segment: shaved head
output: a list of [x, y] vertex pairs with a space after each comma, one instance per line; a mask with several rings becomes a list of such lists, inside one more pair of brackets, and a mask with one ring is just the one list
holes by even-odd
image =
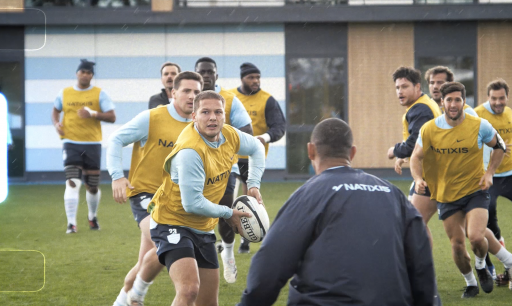
[[350, 126], [343, 120], [335, 118], [331, 118], [322, 121], [316, 125], [312, 133], [310, 142], [316, 145], [318, 156], [323, 159], [334, 158], [341, 158], [350, 159], [350, 151], [353, 145], [353, 135]]

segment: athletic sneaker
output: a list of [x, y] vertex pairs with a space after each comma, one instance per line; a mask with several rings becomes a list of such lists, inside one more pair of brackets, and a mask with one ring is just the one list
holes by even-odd
[[479, 290], [478, 286], [468, 286], [464, 288], [464, 291], [461, 297], [462, 298], [472, 298], [479, 294]]
[[223, 260], [224, 272], [224, 277], [227, 283], [235, 283], [237, 278], [237, 269], [234, 258], [231, 258], [226, 261]]
[[247, 240], [243, 238], [241, 238], [241, 243], [239, 247], [238, 253], [241, 254], [246, 254], [250, 253], [250, 245], [249, 247], [250, 242]]
[[487, 266], [487, 268], [492, 276], [493, 280], [495, 281], [497, 280], [497, 276], [495, 268], [492, 264], [491, 266]]
[[489, 293], [493, 291], [494, 282], [492, 276], [489, 271], [488, 269], [484, 268], [482, 269], [476, 269], [480, 285], [485, 293]]
[[133, 290], [129, 290], [127, 294], [127, 304], [131, 306], [143, 306], [144, 304], [144, 296], [138, 295], [133, 292]]
[[217, 242], [216, 245], [217, 252], [220, 254], [224, 249], [223, 245], [222, 244], [222, 240], [221, 242]]
[[94, 217], [93, 220], [89, 220], [90, 229], [93, 230], [100, 230], [100, 225], [99, 227], [98, 221], [96, 217]]
[[66, 234], [75, 233], [77, 232], [77, 228], [76, 226], [72, 224], [68, 224], [68, 225], [67, 229]]
[[510, 282], [510, 278], [508, 270], [505, 270], [503, 274], [501, 274], [497, 275], [497, 277], [496, 282], [495, 282], [497, 286], [509, 286]]

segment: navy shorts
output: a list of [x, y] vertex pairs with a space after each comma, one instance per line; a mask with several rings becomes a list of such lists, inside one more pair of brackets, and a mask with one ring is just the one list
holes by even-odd
[[239, 176], [244, 184], [247, 184], [248, 174], [248, 159], [239, 159], [238, 163], [240, 175]]
[[226, 189], [225, 194], [234, 194], [234, 190], [236, 185], [236, 180], [237, 174], [232, 172], [231, 173], [229, 177], [228, 182]]
[[[414, 195], [412, 194], [417, 194], [416, 192], [415, 189], [415, 182], [413, 181], [410, 188], [409, 192], [409, 196], [411, 197]], [[425, 194], [419, 194], [418, 195], [422, 196], [426, 196], [430, 197], [431, 195], [430, 191], [428, 187], [426, 187], [425, 192]]]
[[479, 190], [456, 201], [449, 203], [437, 203], [439, 218], [441, 220], [445, 220], [457, 212], [462, 210], [465, 214], [476, 208], [481, 208], [488, 209], [490, 202], [490, 196], [488, 192], [489, 191]]
[[101, 161], [101, 144], [85, 144], [63, 143], [63, 156], [64, 166], [68, 166], [72, 165], [81, 167], [85, 170], [99, 170]]
[[146, 217], [150, 215], [147, 211], [147, 208], [154, 194], [143, 192], [129, 198], [131, 208], [134, 218], [139, 226], [140, 228], [140, 222]]
[[[184, 248], [188, 248], [194, 251], [186, 253], [189, 254], [193, 254], [199, 268], [212, 269], [218, 269], [219, 267], [217, 253], [215, 245], [216, 239], [215, 234], [202, 234], [196, 233], [189, 229], [184, 227], [174, 226], [162, 224], [158, 224], [154, 228], [155, 222], [152, 220], [151, 237], [157, 247], [157, 253], [159, 261], [162, 265], [166, 265], [165, 258], [168, 252], [172, 252]], [[192, 257], [187, 255], [186, 256], [174, 257], [174, 261], [186, 257]], [[179, 253], [184, 254], [184, 252], [176, 252]]]

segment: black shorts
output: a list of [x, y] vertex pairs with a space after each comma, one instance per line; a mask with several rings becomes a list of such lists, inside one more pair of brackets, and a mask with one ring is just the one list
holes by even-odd
[[[415, 190], [415, 182], [413, 181], [410, 188], [409, 192], [409, 196], [411, 197], [414, 195], [412, 194], [417, 194]], [[425, 192], [425, 194], [419, 194], [417, 195], [424, 196], [430, 197], [431, 195], [430, 191], [428, 187], [426, 187]]]
[[248, 174], [248, 159], [239, 159], [238, 163], [240, 175], [239, 176], [244, 184], [247, 184]]
[[441, 220], [445, 220], [457, 212], [462, 210], [465, 214], [476, 208], [481, 208], [488, 209], [490, 202], [490, 196], [488, 192], [489, 191], [479, 190], [456, 201], [449, 203], [437, 203], [439, 218]]
[[231, 172], [230, 175], [226, 189], [225, 194], [234, 194], [234, 190], [236, 185], [236, 180], [237, 174], [233, 172]]
[[[151, 237], [157, 247], [157, 253], [159, 260], [162, 265], [166, 265], [165, 261], [166, 253], [183, 248], [188, 248], [194, 251], [192, 252], [187, 252], [186, 254], [193, 254], [199, 268], [212, 269], [218, 269], [219, 267], [217, 253], [215, 245], [216, 239], [215, 234], [202, 234], [196, 233], [189, 229], [184, 227], [174, 226], [162, 224], [158, 224], [155, 228], [151, 228]], [[186, 257], [192, 257], [187, 255], [172, 258], [174, 261]], [[178, 252], [176, 253], [185, 254], [184, 252]]]
[[81, 167], [85, 170], [99, 170], [101, 161], [101, 144], [85, 144], [63, 143], [63, 156], [64, 166], [68, 166], [72, 165]]
[[154, 194], [143, 192], [129, 198], [131, 208], [134, 218], [139, 226], [140, 228], [140, 222], [146, 217], [150, 215], [147, 211], [147, 208]]

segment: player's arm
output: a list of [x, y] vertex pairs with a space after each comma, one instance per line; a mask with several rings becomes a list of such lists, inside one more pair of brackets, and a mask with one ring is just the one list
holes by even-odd
[[265, 109], [265, 118], [267, 125], [269, 129], [263, 134], [254, 136], [261, 139], [259, 140], [268, 143], [275, 142], [282, 138], [285, 132], [286, 126], [286, 121], [284, 117], [283, 113], [277, 101], [271, 96], [267, 101]]
[[134, 142], [147, 140], [149, 129], [149, 111], [146, 111], [139, 114], [134, 118], [112, 134], [108, 140], [106, 161], [107, 165], [107, 169], [112, 179], [112, 186], [113, 196], [116, 202], [123, 203], [127, 201], [126, 188], [133, 189], [129, 181], [124, 176], [122, 161], [122, 148]]
[[296, 273], [301, 260], [311, 242], [317, 221], [308, 207], [303, 205], [305, 188], [301, 187], [298, 191], [293, 194], [280, 210], [263, 241], [259, 251], [253, 256], [247, 279], [247, 286], [242, 295], [240, 306], [260, 306], [273, 305], [278, 297], [280, 291], [290, 278]]
[[241, 131], [237, 131], [239, 135], [240, 141], [240, 148], [238, 154], [243, 155], [249, 155], [248, 168], [248, 179], [247, 181], [248, 195], [256, 198], [261, 205], [263, 203], [260, 192], [259, 193], [261, 178], [265, 168], [265, 149], [262, 143], [254, 137]]
[[230, 121], [232, 126], [247, 134], [253, 135], [252, 121], [241, 101], [235, 96], [233, 99], [231, 108], [230, 117]]
[[[224, 218], [227, 222], [237, 220], [238, 222], [236, 229], [237, 231], [241, 230], [240, 223], [240, 217], [246, 216], [251, 218], [251, 214], [232, 209], [226, 206], [213, 203], [204, 197], [203, 193], [206, 176], [202, 160], [197, 152], [192, 149], [182, 149], [172, 158], [169, 166], [169, 160], [165, 166], [167, 172], [171, 174], [171, 179], [179, 185], [184, 210], [188, 213], [214, 218]], [[229, 179], [229, 173], [224, 173], [222, 179]]]
[[415, 147], [416, 141], [418, 137], [420, 129], [425, 123], [434, 118], [434, 116], [432, 112], [428, 106], [424, 104], [416, 104], [411, 108], [407, 114], [406, 119], [409, 123], [408, 131], [410, 135], [404, 142], [398, 143], [394, 146], [391, 157], [388, 151], [388, 157], [391, 159], [395, 157], [401, 158], [405, 158], [410, 157]]
[[404, 248], [407, 270], [409, 277], [409, 281], [414, 305], [433, 305], [436, 285], [432, 254], [429, 240], [422, 217], [412, 205], [407, 200], [400, 190], [395, 190], [400, 198], [401, 205], [405, 207], [405, 227]]
[[507, 149], [506, 145], [501, 137], [488, 121], [482, 118], [480, 128], [478, 139], [479, 137], [479, 147], [481, 147], [484, 143], [493, 149], [487, 169], [484, 174], [479, 183], [483, 190], [488, 190], [492, 186], [493, 182], [493, 177], [497, 168], [498, 168], [502, 161], [505, 153]]
[[56, 129], [57, 133], [61, 136], [64, 136], [64, 133], [62, 123], [60, 123], [60, 114], [62, 110], [63, 90], [61, 90], [56, 98], [54, 102], [54, 106], [53, 108], [51, 117], [53, 125]]
[[424, 158], [423, 145], [423, 141], [420, 133], [420, 136], [418, 137], [416, 145], [410, 159], [410, 164], [411, 174], [415, 182], [415, 187], [416, 193], [421, 194], [425, 194], [427, 183], [423, 179], [423, 165], [422, 163]]
[[111, 123], [115, 123], [116, 117], [114, 109], [114, 105], [112, 101], [108, 95], [103, 91], [101, 91], [99, 99], [100, 101], [100, 106], [101, 112], [93, 110], [88, 107], [83, 108], [78, 110], [78, 116], [82, 118], [93, 118], [97, 120]]

